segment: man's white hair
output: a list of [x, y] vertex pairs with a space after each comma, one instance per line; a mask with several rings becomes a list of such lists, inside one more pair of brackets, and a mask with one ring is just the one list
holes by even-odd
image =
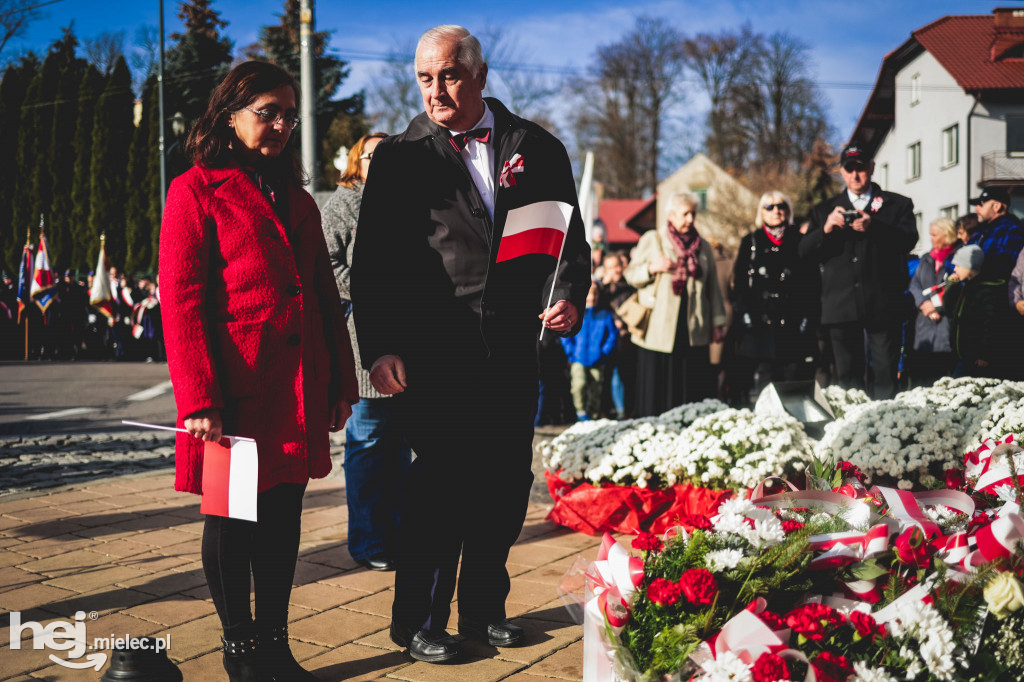
[[416, 50], [417, 55], [424, 46], [439, 46], [455, 40], [458, 44], [457, 60], [475, 77], [479, 74], [485, 63], [483, 58], [481, 45], [478, 39], [462, 26], [454, 25], [439, 25], [423, 33], [418, 42]]

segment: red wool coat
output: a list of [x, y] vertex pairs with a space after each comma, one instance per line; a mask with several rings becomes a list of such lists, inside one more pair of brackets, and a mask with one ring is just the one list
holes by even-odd
[[[311, 196], [299, 187], [289, 187], [290, 231], [283, 225], [253, 181], [239, 168], [211, 169], [195, 167], [171, 182], [160, 237], [159, 269], [161, 300], [168, 364], [178, 411], [178, 427], [187, 416], [215, 407], [221, 410], [225, 434], [255, 438], [259, 455], [259, 492], [282, 482], [303, 483], [329, 474], [329, 409], [340, 396], [355, 404], [358, 396], [351, 345], [320, 222], [320, 214]], [[176, 490], [201, 493], [203, 442], [181, 432], [176, 439]]]

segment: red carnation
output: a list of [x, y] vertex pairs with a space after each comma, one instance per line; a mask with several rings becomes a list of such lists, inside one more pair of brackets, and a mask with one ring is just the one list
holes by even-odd
[[717, 584], [711, 572], [702, 568], [693, 568], [684, 572], [680, 578], [678, 584], [684, 596], [692, 603], [699, 606], [706, 606], [712, 603], [718, 592]]
[[786, 519], [782, 521], [782, 525], [783, 531], [787, 534], [797, 531], [804, 528], [805, 524], [795, 520], [790, 519]]
[[632, 541], [632, 547], [637, 550], [660, 552], [664, 546], [661, 540], [655, 535], [649, 532], [643, 531]]
[[773, 631], [784, 629], [787, 625], [781, 615], [771, 611], [765, 610], [758, 614], [759, 618]]
[[865, 475], [861, 472], [857, 466], [847, 461], [843, 461], [838, 464], [838, 467], [841, 472], [844, 479], [849, 478], [854, 478], [863, 484], [866, 479]]
[[754, 663], [750, 670], [753, 682], [775, 682], [781, 680], [790, 680], [790, 672], [784, 659], [777, 655], [769, 652], [763, 652]]
[[835, 654], [828, 651], [824, 651], [813, 658], [811, 662], [817, 677], [818, 682], [845, 682], [854, 672], [853, 667], [845, 656]]
[[787, 625], [806, 640], [819, 641], [825, 638], [828, 630], [842, 624], [846, 618], [839, 612], [828, 606], [821, 604], [808, 604], [791, 611], [787, 614], [785, 620]]
[[710, 529], [714, 526], [707, 517], [703, 515], [691, 514], [685, 514], [680, 517], [680, 522], [684, 525], [699, 530], [706, 530]]
[[878, 637], [883, 637], [887, 636], [887, 631], [884, 625], [878, 623], [872, 615], [864, 613], [860, 611], [852, 611], [849, 616], [849, 620], [856, 630], [859, 639], [870, 637], [872, 642]]
[[929, 562], [932, 552], [928, 538], [919, 526], [912, 526], [904, 531], [895, 539], [894, 546], [897, 558], [902, 564], [918, 567], [923, 567]]
[[655, 578], [648, 587], [647, 594], [649, 600], [653, 603], [660, 606], [668, 606], [676, 603], [680, 597], [681, 591], [679, 584], [667, 580], [663, 578]]
[[962, 469], [955, 468], [953, 469], [946, 469], [944, 472], [944, 476], [946, 488], [954, 490], [962, 489], [966, 483], [964, 472]]

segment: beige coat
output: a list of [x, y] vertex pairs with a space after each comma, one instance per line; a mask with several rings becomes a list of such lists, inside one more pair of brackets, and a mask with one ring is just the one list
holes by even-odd
[[[650, 231], [642, 235], [632, 254], [632, 260], [623, 273], [627, 282], [638, 289], [641, 302], [649, 306], [653, 295], [653, 306], [647, 331], [643, 337], [632, 336], [634, 344], [649, 350], [671, 353], [675, 344], [675, 335], [680, 307], [680, 297], [673, 293], [671, 275], [665, 272], [658, 278], [648, 272], [648, 264], [663, 254], [675, 257], [675, 252], [669, 238], [661, 231]], [[717, 270], [713, 251], [709, 244], [702, 239], [698, 255], [701, 277], [687, 279], [687, 325], [690, 346], [705, 346], [711, 343], [713, 327], [726, 325], [727, 318], [723, 297], [716, 274]]]

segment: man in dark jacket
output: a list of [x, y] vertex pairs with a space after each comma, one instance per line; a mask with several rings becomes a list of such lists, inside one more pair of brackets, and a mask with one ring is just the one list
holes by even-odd
[[818, 264], [821, 275], [822, 292], [821, 323], [827, 328], [832, 345], [838, 382], [846, 388], [865, 386], [865, 334], [870, 349], [875, 399], [891, 398], [896, 392], [896, 373], [901, 325], [909, 310], [903, 294], [908, 284], [907, 256], [918, 240], [912, 200], [884, 190], [870, 181], [875, 165], [863, 146], [853, 142], [844, 149], [840, 158], [840, 171], [847, 188], [842, 193], [813, 208], [808, 232], [800, 244], [800, 254]]
[[405, 483], [391, 637], [419, 661], [441, 662], [459, 655], [459, 645], [446, 631], [461, 552], [458, 586], [459, 632], [494, 646], [512, 646], [522, 641], [523, 631], [506, 619], [504, 602], [511, 585], [505, 563], [524, 522], [532, 480], [533, 419], [537, 404], [537, 336], [542, 331], [566, 335], [578, 331], [589, 280], [589, 257], [568, 156], [560, 142], [537, 125], [514, 116], [498, 100], [482, 98], [487, 72], [478, 41], [460, 26], [441, 26], [424, 33], [417, 48], [415, 69], [426, 111], [415, 118], [404, 133], [384, 140], [376, 148], [360, 211], [351, 276], [352, 299], [362, 360], [376, 389], [395, 398], [401, 426], [416, 455]]
[[1008, 279], [1016, 262], [1018, 255], [1024, 247], [1024, 227], [1016, 216], [1008, 210], [1011, 202], [1009, 193], [1005, 188], [994, 187], [984, 189], [979, 196], [970, 200], [969, 204], [975, 207], [979, 222], [977, 229], [971, 235], [967, 243], [979, 245], [984, 255], [983, 271], [979, 275], [981, 280], [989, 281]]

